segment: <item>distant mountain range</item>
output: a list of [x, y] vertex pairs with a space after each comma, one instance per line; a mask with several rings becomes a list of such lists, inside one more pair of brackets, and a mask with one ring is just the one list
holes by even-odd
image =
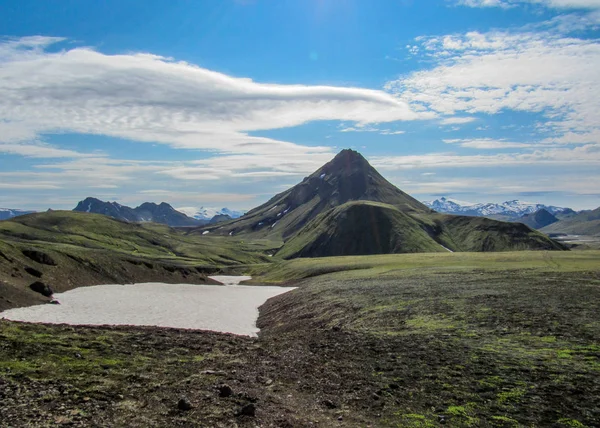
[[246, 211], [236, 211], [225, 208], [199, 207], [201, 208], [191, 207], [181, 207], [176, 210], [185, 214], [189, 217], [194, 218], [198, 220], [205, 220], [209, 221], [213, 220], [216, 216], [226, 216], [230, 219], [235, 219], [240, 217], [244, 215]]
[[526, 202], [517, 200], [512, 200], [499, 203], [472, 203], [444, 197], [431, 201], [422, 202], [427, 206], [437, 212], [451, 214], [473, 216], [481, 216], [505, 220], [515, 220], [525, 215], [534, 213], [540, 210], [544, 210], [553, 215], [563, 217], [576, 214], [576, 212], [570, 208], [544, 205], [544, 204]]
[[36, 211], [29, 211], [16, 209], [0, 208], [0, 220], [3, 220], [11, 218], [22, 215], [34, 213]]

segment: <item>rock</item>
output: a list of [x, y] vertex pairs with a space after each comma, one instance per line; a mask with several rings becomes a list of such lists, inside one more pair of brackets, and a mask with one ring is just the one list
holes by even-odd
[[22, 253], [25, 256], [38, 263], [52, 266], [56, 266], [57, 264], [55, 260], [52, 257], [45, 253], [37, 250], [23, 250]]
[[178, 409], [183, 411], [187, 411], [191, 410], [192, 406], [188, 399], [184, 397], [182, 397], [178, 402]]
[[333, 409], [337, 407], [337, 405], [332, 401], [327, 399], [322, 402], [324, 406], [330, 409]]
[[60, 305], [60, 302], [58, 300], [54, 299], [52, 299], [49, 303], [51, 304]]
[[52, 288], [44, 283], [39, 281], [37, 281], [29, 285], [30, 289], [43, 295], [43, 296], [50, 297], [52, 296], [53, 292]]
[[250, 403], [243, 406], [240, 411], [240, 415], [254, 417], [256, 413], [256, 408], [255, 404], [251, 403]]
[[31, 267], [25, 267], [24, 270], [31, 275], [37, 277], [37, 278], [41, 278], [43, 274], [43, 273], [36, 269]]
[[232, 395], [233, 394], [233, 390], [232, 389], [229, 385], [225, 384], [218, 386], [218, 388], [220, 397], [228, 397]]
[[446, 416], [444, 415], [438, 415], [438, 422], [441, 424], [446, 424]]
[[208, 370], [206, 370], [200, 373], [207, 375], [224, 376], [226, 375], [226, 373], [222, 371]]

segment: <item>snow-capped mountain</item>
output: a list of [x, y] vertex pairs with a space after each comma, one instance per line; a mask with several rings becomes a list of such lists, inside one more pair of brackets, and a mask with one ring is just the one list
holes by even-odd
[[198, 208], [196, 207], [182, 207], [176, 209], [190, 217], [200, 220], [210, 220], [217, 216], [228, 216], [233, 219], [238, 218], [244, 215], [246, 211], [237, 211], [226, 208], [202, 207]]
[[3, 220], [11, 218], [22, 215], [34, 213], [36, 211], [29, 211], [16, 209], [0, 208], [0, 220]]
[[526, 202], [517, 200], [512, 200], [499, 203], [476, 203], [461, 201], [444, 197], [431, 201], [422, 202], [429, 207], [439, 212], [444, 213], [474, 216], [497, 216], [520, 217], [526, 214], [530, 214], [542, 209], [544, 209], [552, 214], [560, 214], [566, 211], [573, 211], [569, 208], [553, 206], [548, 206], [543, 204]]

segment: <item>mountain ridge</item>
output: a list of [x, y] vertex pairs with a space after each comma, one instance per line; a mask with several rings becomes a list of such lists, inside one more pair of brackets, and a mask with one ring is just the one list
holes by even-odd
[[374, 169], [360, 153], [349, 149], [344, 149], [328, 162], [294, 186], [276, 195], [263, 204], [250, 210], [242, 217], [219, 225], [215, 227], [202, 228], [202, 232], [215, 233], [222, 235], [236, 235], [240, 233], [252, 233], [259, 236], [278, 236], [284, 240], [289, 238], [324, 211], [354, 200], [362, 200], [389, 203], [406, 211], [427, 213], [433, 211], [416, 199], [405, 193], [389, 182]]
[[171, 226], [198, 226], [203, 224], [202, 221], [191, 218], [184, 214], [175, 210], [172, 206], [164, 202], [157, 204], [149, 202], [144, 203], [135, 208], [133, 208], [114, 202], [106, 202], [92, 197], [88, 197], [78, 203], [72, 211], [100, 214], [105, 215], [124, 222], [154, 222], [164, 224]]
[[547, 210], [551, 215], [570, 214], [574, 212], [571, 208], [521, 201], [517, 199], [506, 201], [499, 203], [475, 203], [467, 202], [445, 197], [440, 198], [432, 201], [424, 201], [423, 203], [437, 212], [451, 214], [475, 216], [503, 216], [510, 217], [515, 219], [527, 214], [532, 214], [542, 209]]

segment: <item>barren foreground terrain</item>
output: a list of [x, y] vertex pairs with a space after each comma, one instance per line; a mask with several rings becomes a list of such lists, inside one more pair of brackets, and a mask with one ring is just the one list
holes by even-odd
[[261, 309], [259, 339], [209, 332], [151, 328], [47, 326], [0, 321], [0, 420], [3, 426], [248, 426], [339, 426], [454, 427], [589, 427], [600, 426], [600, 275], [597, 252], [576, 253], [509, 253], [498, 255], [410, 255], [299, 260], [271, 266], [261, 274], [264, 282], [287, 281], [300, 288], [270, 300]]

